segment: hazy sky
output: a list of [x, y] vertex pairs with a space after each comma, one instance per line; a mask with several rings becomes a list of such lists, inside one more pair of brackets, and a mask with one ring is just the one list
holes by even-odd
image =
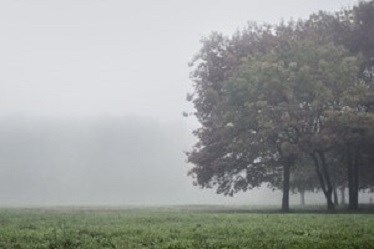
[[[185, 100], [186, 93], [191, 90], [188, 63], [200, 47], [200, 39], [215, 30], [229, 35], [249, 21], [276, 23], [281, 20], [304, 18], [318, 10], [334, 11], [357, 2], [352, 0], [183, 0], [134, 1], [112, 0], [0, 0], [0, 205], [9, 204], [110, 203], [115, 204], [138, 203], [232, 203], [232, 199], [217, 196], [211, 191], [202, 191], [192, 186], [190, 178], [186, 176], [188, 169], [182, 152], [192, 145], [191, 130], [197, 123], [191, 119], [183, 119], [182, 112], [192, 108]], [[281, 196], [263, 190], [242, 194], [234, 203], [279, 203]], [[130, 153], [134, 148], [138, 148], [138, 152]], [[141, 150], [148, 149], [153, 152], [146, 153]], [[102, 123], [108, 122], [107, 126], [101, 127]]]
[[185, 102], [185, 96], [190, 87], [188, 62], [193, 54], [198, 51], [200, 38], [215, 30], [230, 34], [250, 20], [270, 22], [277, 22], [282, 18], [305, 18], [311, 13], [320, 9], [330, 11], [349, 6], [357, 1], [349, 0], [201, 0], [176, 1], [168, 0], [150, 1], [96, 0], [0, 0], [0, 115], [12, 113], [25, 113], [33, 115], [93, 116], [102, 114], [117, 115], [133, 114], [143, 116], [151, 116], [166, 120], [181, 119], [181, 112], [190, 107]]

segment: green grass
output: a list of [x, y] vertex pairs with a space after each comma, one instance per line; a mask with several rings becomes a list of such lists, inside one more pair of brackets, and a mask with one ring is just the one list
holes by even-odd
[[0, 248], [286, 248], [340, 248], [374, 248], [374, 214], [352, 214], [300, 213], [282, 214], [270, 209], [268, 212], [257, 213], [244, 207], [201, 207], [148, 208], [118, 209], [0, 209]]

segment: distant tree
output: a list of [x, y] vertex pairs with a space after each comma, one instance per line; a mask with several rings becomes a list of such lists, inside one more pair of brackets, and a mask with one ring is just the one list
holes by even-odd
[[344, 106], [331, 111], [327, 116], [326, 123], [333, 130], [336, 135], [336, 140], [335, 147], [344, 152], [343, 159], [347, 169], [347, 182], [349, 193], [349, 209], [358, 209], [358, 193], [361, 188], [368, 188], [372, 187], [373, 181], [373, 160], [371, 156], [373, 152], [374, 128], [374, 113], [370, 112], [371, 104], [368, 104], [367, 99], [374, 99], [374, 89], [363, 80], [346, 91], [345, 96], [342, 100]]
[[[338, 45], [342, 45], [354, 56], [360, 55], [358, 75], [359, 81], [353, 92], [347, 92], [344, 102], [348, 108], [340, 109], [344, 106], [335, 106], [335, 110], [339, 112], [352, 117], [351, 128], [346, 123], [341, 131], [342, 137], [346, 141], [343, 149], [338, 143], [335, 143], [335, 157], [339, 159], [340, 164], [347, 164], [346, 176], [345, 180], [341, 175], [335, 175], [343, 192], [346, 185], [349, 190], [349, 200], [351, 209], [358, 209], [358, 192], [360, 188], [367, 188], [374, 183], [372, 176], [373, 169], [369, 167], [367, 162], [371, 160], [370, 153], [366, 154], [363, 150], [367, 151], [370, 146], [366, 146], [368, 139], [358, 140], [369, 136], [371, 125], [367, 125], [365, 129], [361, 128], [361, 136], [353, 127], [355, 126], [354, 122], [361, 122], [364, 116], [366, 116], [366, 123], [372, 111], [374, 99], [372, 95], [374, 80], [374, 1], [360, 1], [357, 6], [350, 9], [344, 9], [333, 14], [321, 12], [311, 15], [309, 19], [303, 22], [299, 22], [297, 27], [292, 28], [297, 36], [305, 39], [312, 40], [318, 43], [332, 42]], [[335, 123], [334, 129], [338, 130], [337, 123]], [[363, 135], [364, 130], [367, 135]]]
[[[359, 56], [357, 74], [358, 78], [354, 87], [350, 87], [350, 92], [343, 89], [346, 93], [341, 92], [341, 96], [345, 94], [344, 100], [334, 106], [336, 111], [343, 113], [347, 110], [353, 110], [350, 114], [359, 114], [359, 123], [366, 116], [366, 127], [361, 129], [360, 141], [353, 142], [351, 138], [353, 129], [343, 129], [342, 138], [347, 137], [345, 145], [342, 148], [336, 139], [329, 150], [335, 151], [328, 153], [330, 162], [335, 170], [332, 170], [332, 178], [335, 202], [337, 202], [336, 188], [340, 188], [344, 195], [344, 190], [347, 186], [349, 190], [350, 209], [357, 209], [358, 205], [358, 193], [359, 189], [367, 188], [372, 189], [374, 181], [373, 175], [374, 170], [371, 166], [372, 158], [371, 144], [368, 144], [372, 132], [370, 130], [374, 126], [369, 122], [374, 104], [373, 89], [374, 83], [374, 0], [369, 1], [360, 1], [357, 6], [339, 11], [332, 14], [320, 11], [316, 14], [312, 14], [308, 19], [304, 21], [292, 22], [287, 25], [278, 25], [277, 30], [279, 36], [291, 37], [295, 40], [300, 39], [309, 40], [321, 45], [331, 42], [337, 45], [342, 45], [349, 51], [352, 56]], [[356, 147], [356, 152], [345, 148], [348, 147]], [[347, 108], [342, 109], [345, 102]], [[350, 125], [355, 126], [354, 121]], [[357, 164], [359, 166], [348, 166]], [[352, 161], [348, 165], [347, 161]], [[342, 165], [347, 165], [347, 167], [342, 167]], [[357, 147], [361, 148], [357, 151]], [[356, 159], [357, 163], [353, 163]]]
[[306, 205], [305, 198], [305, 192], [311, 192], [318, 191], [319, 187], [319, 183], [315, 173], [315, 169], [313, 163], [309, 157], [301, 156], [296, 161], [293, 171], [291, 172], [290, 183], [291, 190], [295, 193], [299, 193], [300, 197], [300, 205]]

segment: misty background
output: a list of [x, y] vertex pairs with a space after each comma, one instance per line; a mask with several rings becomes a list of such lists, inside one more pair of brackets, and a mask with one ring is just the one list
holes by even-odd
[[[276, 23], [283, 20], [303, 18], [319, 10], [333, 11], [353, 5], [354, 0], [287, 0], [282, 2], [275, 0], [254, 0], [154, 1], [80, 0], [50, 1], [2, 0], [0, 7], [0, 205], [57, 205], [200, 204], [279, 204], [280, 194], [264, 188], [241, 194], [233, 198], [215, 195], [214, 191], [202, 190], [192, 185], [192, 179], [186, 176], [189, 168], [183, 151], [189, 151], [195, 140], [190, 133], [199, 125], [194, 118], [182, 118], [182, 111], [193, 111], [191, 104], [185, 101], [186, 93], [191, 91], [192, 83], [189, 79], [188, 63], [200, 47], [200, 39], [215, 30], [230, 35], [249, 21]], [[323, 201], [318, 195], [307, 193], [307, 203]], [[291, 203], [298, 203], [298, 198], [295, 194], [291, 199]]]

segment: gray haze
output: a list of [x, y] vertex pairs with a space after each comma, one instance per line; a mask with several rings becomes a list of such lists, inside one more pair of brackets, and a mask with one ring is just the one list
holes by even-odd
[[189, 149], [194, 140], [191, 136], [191, 130], [198, 125], [193, 118], [183, 119], [181, 113], [193, 109], [185, 100], [186, 93], [191, 90], [188, 63], [199, 48], [199, 40], [214, 30], [229, 34], [242, 27], [250, 20], [273, 23], [291, 18], [305, 18], [310, 14], [321, 9], [331, 11], [352, 5], [357, 1], [349, 0], [250, 0], [150, 1], [90, 0], [1, 0], [0, 8], [0, 205], [110, 204], [116, 205], [137, 204], [165, 204], [208, 203], [278, 204], [280, 199], [277, 193], [266, 190], [257, 190], [231, 198], [216, 196], [213, 191], [204, 191], [192, 186], [191, 179], [186, 176], [188, 169], [183, 152]]
[[[0, 118], [0, 205], [14, 206], [25, 205], [96, 205], [191, 204], [279, 204], [280, 195], [269, 190], [258, 190], [243, 194], [233, 198], [218, 196], [209, 191], [191, 187], [191, 180], [186, 176], [187, 166], [182, 152], [190, 143], [190, 137], [185, 124], [177, 122], [161, 123], [154, 119], [133, 116], [121, 117], [108, 116], [97, 118], [72, 119], [60, 118], [42, 118], [18, 116]], [[315, 195], [308, 203], [319, 200]], [[299, 199], [294, 195], [294, 202]]]

